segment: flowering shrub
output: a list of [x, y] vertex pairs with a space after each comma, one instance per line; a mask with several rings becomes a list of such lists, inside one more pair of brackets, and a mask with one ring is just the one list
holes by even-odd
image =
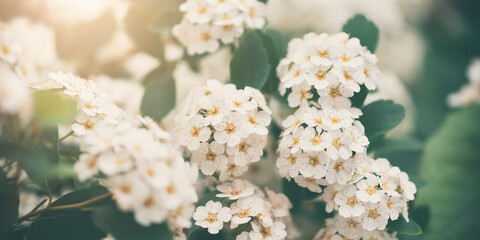
[[[442, 37], [429, 37], [424, 44], [416, 26], [427, 18], [430, 4], [407, 1], [245, 0], [126, 1], [116, 0], [101, 1], [71, 0], [68, 4], [47, 0], [0, 2], [0, 239], [151, 239], [174, 240], [233, 239], [239, 240], [354, 239], [476, 239], [479, 230], [470, 225], [478, 214], [478, 169], [480, 62], [474, 59], [466, 73], [469, 83], [455, 93], [466, 59], [458, 57], [467, 52], [441, 45], [459, 35], [466, 39], [467, 25]], [[456, 111], [439, 125], [448, 109], [445, 103]], [[441, 46], [441, 52], [428, 52]], [[436, 81], [448, 77], [452, 82]], [[419, 64], [425, 54], [425, 64]]]

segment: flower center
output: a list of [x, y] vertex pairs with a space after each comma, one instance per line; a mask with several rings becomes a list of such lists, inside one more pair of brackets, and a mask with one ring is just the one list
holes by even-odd
[[322, 119], [320, 118], [315, 118], [314, 121], [317, 125], [322, 125], [323, 123]]
[[205, 42], [209, 41], [211, 38], [210, 34], [208, 33], [210, 32], [204, 32], [202, 33], [201, 34], [201, 40]]
[[216, 154], [210, 151], [206, 154], [206, 159], [212, 161], [214, 161], [216, 157]]
[[326, 78], [326, 73], [328, 72], [324, 71], [318, 71], [316, 74], [316, 76], [318, 80], [322, 80]]
[[352, 207], [356, 205], [357, 203], [356, 197], [354, 196], [352, 197], [351, 197], [347, 200], [347, 204]]
[[352, 219], [351, 218], [348, 222], [348, 225], [351, 227], [355, 228], [358, 224], [358, 222], [357, 222]]
[[320, 56], [322, 58], [328, 58], [329, 56], [327, 51], [325, 50], [321, 50], [319, 51], [318, 52], [318, 56]]
[[347, 80], [351, 80], [352, 78], [351, 74], [349, 72], [345, 71], [344, 72], [343, 74], [345, 79]]
[[225, 131], [229, 134], [231, 134], [235, 132], [236, 128], [236, 126], [232, 124], [227, 124], [225, 128]]
[[364, 71], [365, 76], [368, 78], [370, 77], [369, 70], [365, 68]]
[[265, 238], [271, 236], [270, 227], [262, 227], [262, 230], [261, 228], [260, 232], [264, 239]]
[[300, 75], [301, 71], [300, 70], [296, 70], [295, 75], [294, 73], [294, 77], [298, 77]]
[[177, 191], [176, 187], [172, 184], [168, 186], [167, 189], [166, 188], [168, 194], [175, 194]]
[[246, 142], [243, 142], [239, 144], [239, 151], [241, 152], [245, 152], [247, 151], [249, 146], [248, 145]]
[[307, 99], [308, 97], [309, 91], [303, 89], [300, 91], [300, 95], [301, 99]]
[[332, 145], [338, 150], [343, 145], [340, 139], [341, 138], [337, 138], [333, 140]]
[[257, 124], [257, 122], [253, 116], [249, 116], [248, 121], [250, 124], [255, 125]]
[[299, 144], [299, 138], [297, 137], [298, 138], [293, 138], [292, 142], [292, 146], [295, 146]]
[[320, 137], [321, 136], [317, 136], [313, 137], [311, 141], [314, 146], [319, 145], [322, 141]]
[[199, 133], [200, 129], [196, 127], [193, 127], [191, 131], [190, 132], [192, 137], [198, 137], [199, 135]]
[[234, 26], [232, 25], [224, 25], [223, 28], [224, 31], [232, 31]]
[[386, 203], [387, 206], [390, 210], [392, 208], [393, 202], [390, 200], [389, 199]]
[[310, 165], [315, 166], [319, 164], [319, 162], [318, 157], [314, 156], [316, 157], [310, 157], [309, 159], [309, 163]]
[[255, 9], [254, 8], [250, 8], [249, 13], [250, 18], [254, 18], [255, 16]]
[[377, 188], [376, 186], [369, 186], [366, 190], [366, 191], [369, 195], [373, 195], [375, 192], [376, 194]]
[[340, 121], [340, 119], [336, 118], [331, 118], [331, 123], [334, 124], [338, 124]]
[[368, 218], [369, 217], [373, 219], [376, 219], [379, 215], [378, 211], [375, 209], [371, 210], [370, 210], [368, 214]]
[[334, 168], [334, 170], [338, 173], [340, 171], [344, 169], [343, 166], [343, 162], [336, 162], [333, 168]]
[[206, 219], [207, 222], [212, 223], [216, 222], [218, 220], [217, 215], [218, 214], [210, 213], [209, 213]]
[[5, 54], [9, 54], [10, 52], [10, 50], [8, 46], [4, 45], [3, 44], [2, 49], [3, 53]]
[[131, 193], [132, 188], [130, 184], [128, 183], [123, 183], [120, 187], [120, 191], [125, 194], [127, 194]]
[[90, 169], [94, 169], [96, 167], [97, 163], [97, 158], [95, 157], [91, 157], [87, 162], [87, 167]]
[[237, 213], [237, 215], [239, 218], [243, 218], [248, 217], [249, 213], [248, 209], [243, 209]]
[[155, 204], [155, 200], [150, 196], [151, 197], [146, 198], [143, 203], [143, 206], [148, 208], [151, 207]]
[[215, 107], [213, 108], [208, 111], [209, 115], [214, 116], [218, 114], [219, 112], [219, 108], [217, 107]]
[[343, 62], [349, 62], [350, 61], [350, 57], [346, 56], [346, 54], [344, 54], [341, 58]]
[[146, 171], [148, 176], [153, 177], [155, 175], [155, 171], [152, 169], [150, 168]]
[[233, 101], [234, 106], [238, 108], [241, 107], [242, 107], [242, 103], [237, 101]]
[[335, 88], [331, 88], [329, 94], [330, 96], [334, 98], [340, 96], [341, 96], [341, 95], [340, 91], [338, 87], [333, 87]]
[[207, 6], [202, 6], [198, 9], [198, 13], [201, 14], [207, 13], [206, 12], [207, 8], [205, 7]]
[[297, 157], [295, 155], [291, 154], [290, 155], [288, 158], [288, 160], [292, 165], [296, 163]]
[[83, 125], [86, 130], [93, 130], [95, 125], [95, 124], [89, 121], [85, 121], [87, 122], [83, 123]]

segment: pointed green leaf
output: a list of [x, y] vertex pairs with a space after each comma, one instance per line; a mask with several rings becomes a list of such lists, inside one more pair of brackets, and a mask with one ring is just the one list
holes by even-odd
[[362, 108], [363, 115], [359, 119], [364, 126], [366, 135], [371, 142], [376, 137], [381, 135], [387, 132], [397, 126], [405, 117], [405, 109], [402, 105], [396, 104], [390, 100], [380, 100], [369, 104]]
[[375, 52], [378, 43], [379, 37], [379, 31], [376, 25], [372, 21], [368, 20], [363, 14], [358, 14], [348, 20], [342, 28], [343, 32], [349, 33], [351, 37], [357, 37], [360, 41], [362, 46], [366, 46], [372, 53]]
[[239, 41], [239, 45], [233, 54], [230, 64], [230, 79], [232, 83], [236, 84], [237, 88], [241, 89], [248, 86], [258, 89], [261, 89], [265, 84], [269, 76], [271, 66], [269, 62], [269, 58], [268, 53], [263, 44], [262, 37], [256, 31], [250, 30], [245, 32]]
[[141, 104], [141, 111], [143, 115], [150, 116], [159, 123], [175, 106], [176, 100], [176, 92], [175, 81], [172, 76], [163, 69], [164, 68], [159, 67], [148, 74], [144, 80], [145, 84], [145, 92]]

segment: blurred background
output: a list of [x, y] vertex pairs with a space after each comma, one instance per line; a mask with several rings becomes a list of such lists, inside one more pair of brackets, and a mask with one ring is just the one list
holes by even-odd
[[[224, 48], [211, 55], [187, 56], [170, 32], [171, 28], [180, 21], [182, 16], [177, 7], [184, 1], [174, 0], [0, 0], [0, 27], [8, 27], [10, 32], [8, 41], [21, 43], [26, 56], [22, 65], [22, 73], [31, 85], [40, 87], [50, 71], [71, 71], [80, 76], [93, 79], [109, 93], [116, 104], [132, 115], [139, 113], [144, 84], [156, 69], [170, 69], [176, 81], [177, 104], [184, 99], [189, 90], [204, 83], [209, 77], [228, 82], [231, 49]], [[448, 106], [447, 95], [457, 91], [468, 82], [467, 69], [473, 59], [480, 56], [480, 1], [474, 0], [347, 0], [339, 1], [317, 0], [268, 0], [267, 27], [281, 31], [287, 40], [311, 31], [333, 33], [341, 31], [342, 25], [355, 14], [362, 13], [380, 28], [380, 41], [376, 52], [382, 76], [378, 91], [369, 95], [368, 102], [380, 99], [391, 99], [407, 107], [407, 119], [390, 134], [392, 138], [403, 139], [424, 146], [444, 123], [448, 114], [457, 111]], [[400, 151], [391, 151], [382, 155], [412, 176], [418, 176], [422, 158], [425, 154], [423, 146]], [[426, 224], [430, 213], [420, 210], [412, 214], [420, 224]], [[277, 109], [276, 123], [282, 120], [282, 108], [279, 103], [271, 100], [272, 108]], [[429, 184], [434, 180], [424, 169], [419, 178]], [[261, 168], [271, 168], [274, 163], [256, 167], [252, 171], [262, 172]], [[171, 115], [165, 119], [163, 125], [168, 128], [173, 122]], [[258, 181], [267, 183], [269, 176], [262, 175]], [[476, 138], [472, 138], [473, 144], [480, 144]], [[474, 180], [480, 175], [474, 171]], [[480, 199], [475, 195], [471, 201]]]

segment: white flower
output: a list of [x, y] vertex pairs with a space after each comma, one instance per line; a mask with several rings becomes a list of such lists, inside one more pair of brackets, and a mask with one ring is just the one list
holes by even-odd
[[306, 161], [305, 157], [300, 153], [292, 153], [288, 150], [280, 149], [280, 156], [277, 160], [276, 165], [279, 169], [279, 172], [281, 176], [289, 179], [290, 177], [294, 178], [298, 176], [304, 161]]
[[297, 153], [300, 148], [300, 138], [303, 133], [304, 129], [304, 128], [300, 126], [296, 131], [292, 133], [286, 134], [281, 138], [279, 145], [279, 149], [289, 149], [291, 153]]
[[210, 21], [213, 14], [213, 8], [208, 5], [207, 1], [197, 0], [189, 0], [191, 1], [187, 1], [179, 6], [180, 11], [185, 12], [186, 12], [185, 17], [188, 20], [193, 23], [206, 23]]
[[357, 188], [353, 185], [349, 185], [343, 189], [339, 192], [336, 195], [334, 200], [337, 205], [339, 205], [339, 214], [344, 217], [359, 216], [365, 211], [365, 207], [364, 204], [360, 203], [356, 195]]
[[314, 128], [310, 127], [307, 127], [303, 132], [301, 137], [300, 140], [300, 145], [303, 151], [322, 151], [330, 145], [332, 144], [332, 139], [329, 132], [322, 132], [322, 129], [319, 127]]
[[255, 186], [251, 183], [246, 180], [238, 179], [233, 180], [235, 181], [230, 182], [226, 182], [218, 186], [217, 185], [217, 190], [221, 192], [223, 192], [215, 196], [220, 197], [222, 198], [227, 197], [231, 200], [234, 200], [253, 195], [255, 190]]
[[78, 161], [74, 164], [74, 168], [77, 174], [77, 176], [80, 181], [84, 181], [89, 178], [98, 173], [98, 161], [97, 156], [85, 153], [80, 155]]
[[255, 217], [264, 211], [264, 207], [265, 203], [263, 199], [255, 196], [250, 197], [242, 198], [235, 202], [230, 206], [232, 213], [231, 225], [230, 228], [233, 229], [237, 227], [238, 225], [246, 223], [250, 221], [254, 217]]
[[315, 152], [311, 151], [304, 154], [304, 159], [301, 164], [300, 168], [300, 172], [303, 176], [308, 178], [312, 177], [316, 179], [320, 179], [324, 177], [325, 177], [327, 169], [326, 168], [326, 164], [329, 160], [329, 159], [326, 153], [322, 151], [323, 152]]
[[161, 193], [153, 192], [144, 197], [137, 197], [137, 201], [135, 202], [134, 209], [134, 214], [135, 220], [139, 223], [144, 226], [148, 226], [154, 223], [158, 223], [164, 221], [166, 218], [168, 213], [167, 209], [163, 206], [161, 198]]
[[190, 118], [185, 118], [179, 119], [179, 131], [177, 131], [177, 139], [179, 143], [186, 146], [190, 150], [197, 150], [201, 143], [205, 142], [209, 139], [211, 134], [211, 130], [208, 126], [207, 122], [201, 115], [196, 115]]
[[193, 215], [193, 219], [196, 221], [195, 224], [204, 228], [208, 228], [208, 232], [212, 234], [217, 234], [223, 227], [223, 223], [230, 221], [231, 217], [232, 217], [230, 209], [226, 207], [222, 207], [221, 203], [210, 200], [205, 206], [201, 206], [196, 209]]
[[356, 194], [357, 198], [361, 201], [366, 202], [378, 203], [384, 195], [384, 193], [378, 186], [380, 182], [379, 181], [378, 177], [372, 174], [367, 174], [365, 179], [359, 181], [356, 185], [358, 189], [358, 190]]
[[123, 210], [129, 210], [133, 209], [136, 203], [150, 194], [150, 191], [148, 187], [138, 174], [134, 172], [130, 172], [125, 174], [112, 177], [108, 179], [106, 184], [109, 188], [113, 195], [115, 200], [118, 204], [119, 208]]
[[292, 87], [292, 91], [288, 96], [288, 105], [291, 107], [295, 107], [300, 106], [301, 102], [308, 101], [311, 97], [312, 99], [313, 95], [311, 92], [311, 85], [310, 85], [306, 82], [302, 82], [301, 84], [295, 85]]
[[250, 128], [249, 132], [264, 136], [263, 135], [268, 135], [268, 130], [267, 128], [271, 121], [271, 117], [270, 114], [265, 111], [263, 111], [251, 110], [248, 114], [248, 123], [250, 124], [246, 125]]
[[339, 157], [343, 159], [347, 159], [352, 156], [352, 151], [349, 147], [349, 146], [352, 141], [352, 137], [350, 133], [346, 131], [342, 132], [339, 130], [331, 130], [329, 132], [331, 140], [331, 145], [328, 146], [326, 151], [329, 157], [333, 159], [333, 160], [337, 160]]
[[289, 211], [292, 207], [292, 203], [290, 201], [287, 196], [281, 193], [276, 193], [266, 188], [266, 192], [268, 197], [268, 201], [271, 205], [271, 210], [273, 217], [285, 217], [290, 215]]
[[326, 179], [329, 184], [334, 184], [336, 183], [341, 184], [345, 184], [352, 179], [354, 173], [355, 167], [355, 160], [351, 158], [350, 158], [346, 160], [338, 159], [335, 161], [329, 161], [327, 165], [327, 171], [325, 179]]
[[323, 179], [307, 178], [301, 175], [294, 178], [295, 181], [299, 186], [304, 187], [308, 189], [313, 192], [320, 193], [322, 192], [322, 188], [319, 186], [322, 185], [325, 183]]
[[119, 150], [118, 152], [108, 151], [102, 154], [98, 158], [98, 167], [104, 174], [109, 175], [113, 175], [131, 170], [134, 165], [131, 156], [128, 151], [123, 151]]
[[227, 148], [227, 152], [229, 156], [233, 156], [235, 164], [242, 167], [247, 165], [252, 162], [257, 162], [263, 154], [263, 148], [266, 142], [263, 137], [255, 134], [251, 134], [250, 136], [246, 138], [236, 146], [230, 147]]
[[287, 232], [285, 230], [286, 227], [284, 223], [278, 221], [274, 222], [268, 221], [263, 221], [262, 223], [258, 222], [252, 222], [252, 230], [249, 234], [250, 239], [253, 240], [279, 240], [283, 239], [287, 236]]
[[232, 156], [231, 158], [228, 158], [228, 163], [225, 168], [222, 168], [220, 173], [219, 180], [222, 181], [226, 181], [230, 179], [230, 178], [234, 178], [238, 177], [242, 175], [249, 170], [247, 166], [242, 167], [235, 164]]
[[365, 205], [365, 209], [363, 213], [360, 217], [362, 220], [362, 225], [366, 230], [371, 231], [372, 231], [376, 229], [380, 230], [384, 230], [388, 222], [388, 210], [385, 204], [366, 203], [368, 204]]
[[409, 180], [408, 174], [404, 172], [401, 172], [399, 176], [400, 184], [401, 189], [404, 196], [409, 200], [414, 200], [414, 194], [415, 194], [417, 190], [415, 184]]
[[203, 174], [208, 175], [213, 175], [213, 173], [217, 171], [225, 168], [227, 164], [227, 158], [224, 154], [225, 149], [224, 145], [220, 144], [214, 140], [211, 144], [205, 142], [201, 144], [197, 151], [192, 151], [192, 161], [198, 163], [199, 167]]
[[241, 113], [232, 112], [225, 117], [222, 121], [214, 126], [215, 128], [214, 139], [221, 144], [227, 143], [227, 145], [231, 147], [236, 145], [240, 143], [242, 138], [248, 136], [247, 117]]

